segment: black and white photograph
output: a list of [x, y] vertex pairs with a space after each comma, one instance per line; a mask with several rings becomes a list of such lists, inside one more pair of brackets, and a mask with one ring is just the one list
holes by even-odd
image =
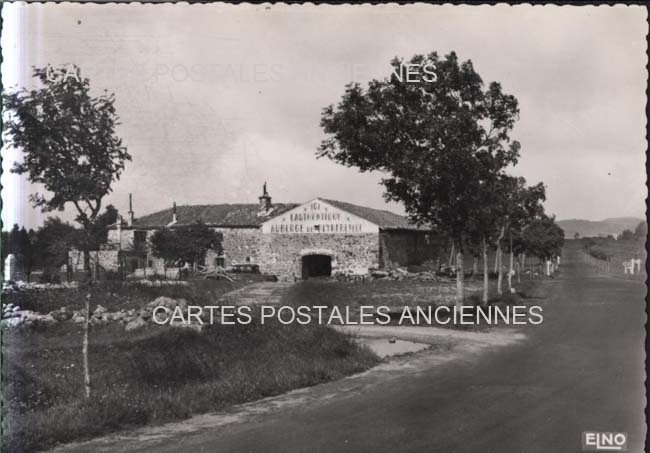
[[646, 162], [648, 9], [641, 5], [304, 4], [5, 2], [2, 8], [2, 129], [1, 448], [5, 452], [412, 452], [531, 453], [601, 451], [646, 452]]

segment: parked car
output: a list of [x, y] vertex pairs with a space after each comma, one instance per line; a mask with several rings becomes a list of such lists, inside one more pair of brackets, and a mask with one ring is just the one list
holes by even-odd
[[227, 272], [234, 273], [245, 273], [260, 274], [259, 265], [255, 264], [236, 264], [227, 268]]

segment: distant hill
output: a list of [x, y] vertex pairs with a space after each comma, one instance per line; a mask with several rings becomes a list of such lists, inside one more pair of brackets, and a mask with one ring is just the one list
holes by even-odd
[[593, 221], [578, 219], [561, 220], [556, 223], [564, 230], [566, 238], [574, 238], [576, 231], [582, 237], [594, 237], [612, 235], [615, 237], [626, 229], [634, 231], [635, 227], [644, 219], [633, 217], [619, 217], [615, 218], [609, 218], [599, 221]]

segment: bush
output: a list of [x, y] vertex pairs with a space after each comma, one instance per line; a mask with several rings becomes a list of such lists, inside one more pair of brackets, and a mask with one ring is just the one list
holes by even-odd
[[61, 283], [61, 279], [59, 274], [58, 271], [56, 271], [50, 268], [46, 268], [41, 275], [39, 279], [39, 283], [59, 284]]
[[610, 256], [607, 252], [600, 247], [598, 246], [593, 246], [588, 249], [588, 253], [593, 257], [600, 260], [607, 260], [611, 257]]
[[122, 273], [118, 271], [108, 270], [103, 273], [103, 279], [107, 281], [120, 281], [124, 280]]

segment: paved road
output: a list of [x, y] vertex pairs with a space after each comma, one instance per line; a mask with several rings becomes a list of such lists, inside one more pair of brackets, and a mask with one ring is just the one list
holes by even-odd
[[569, 254], [559, 277], [544, 282], [539, 290], [546, 298], [532, 301], [544, 307], [544, 322], [539, 326], [525, 329], [527, 340], [444, 363], [430, 362], [413, 373], [402, 372], [399, 379], [391, 379], [359, 391], [278, 409], [266, 415], [209, 429], [177, 434], [154, 444], [132, 440], [113, 444], [116, 450], [160, 451], [327, 452], [580, 452], [582, 430], [624, 431], [630, 434], [628, 451], [641, 452], [645, 436], [644, 411], [644, 303], [645, 287], [642, 283], [598, 276], [584, 264], [572, 260]]

